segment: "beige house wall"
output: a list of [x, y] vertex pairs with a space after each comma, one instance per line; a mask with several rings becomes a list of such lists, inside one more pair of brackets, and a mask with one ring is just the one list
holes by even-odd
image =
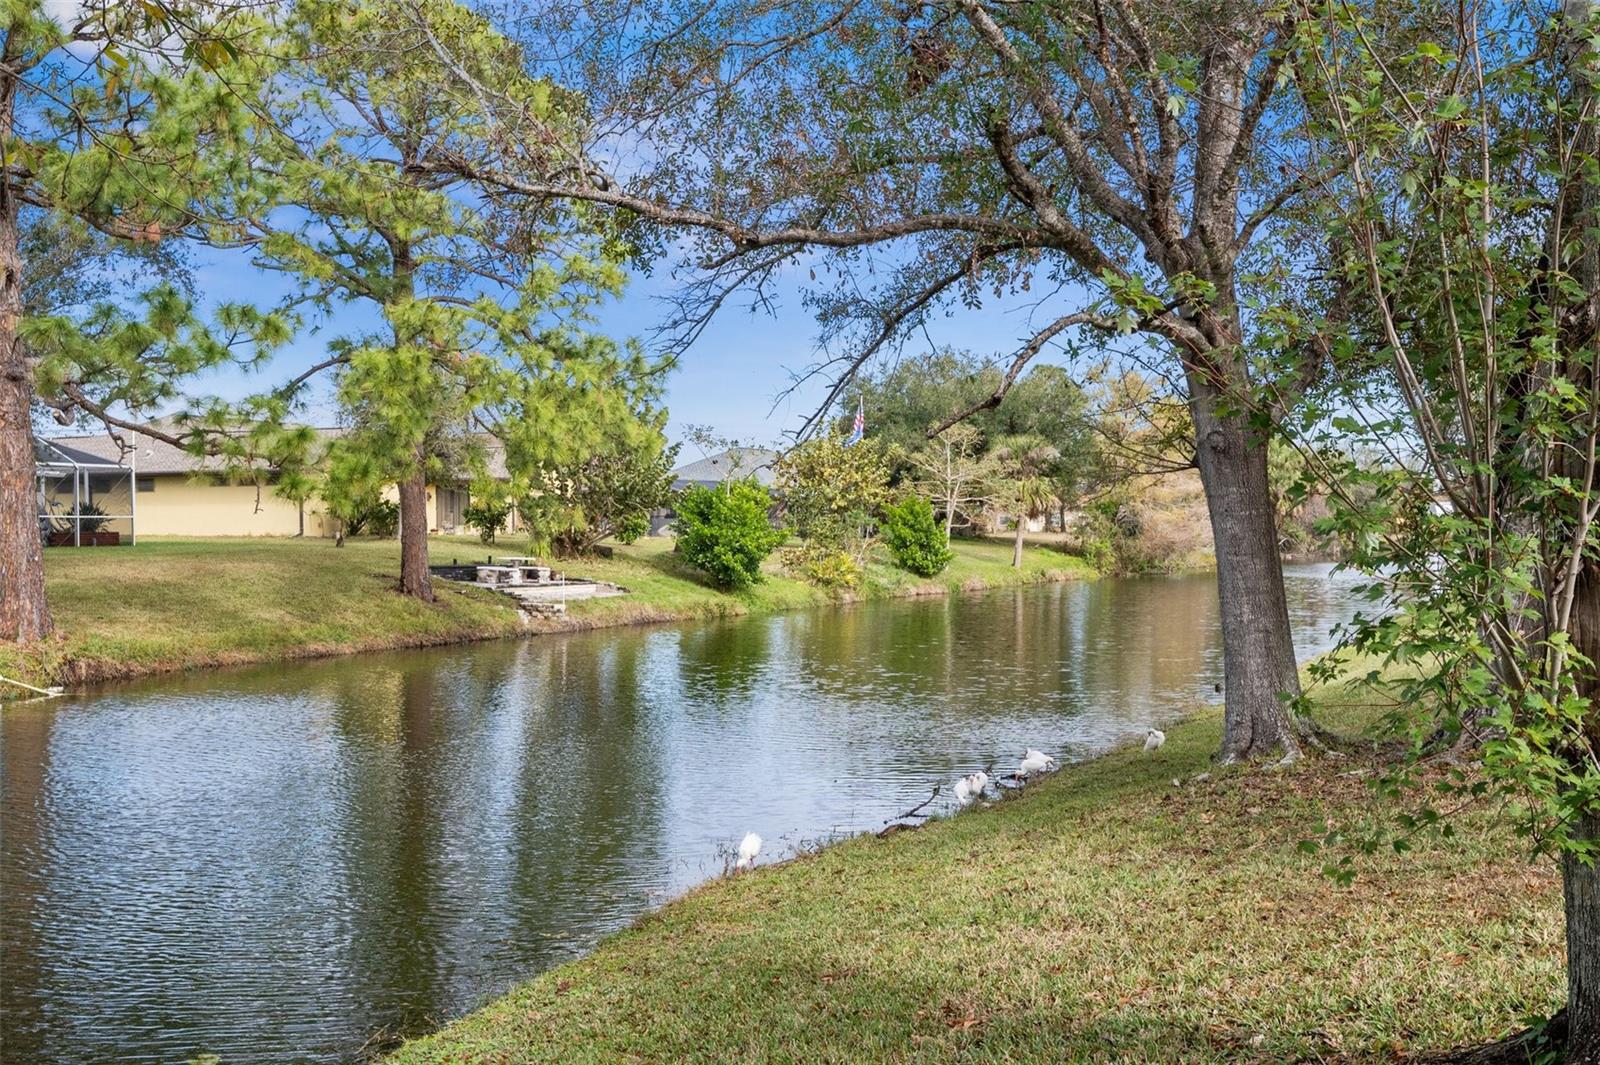
[[[294, 536], [302, 533], [300, 505], [276, 495], [269, 486], [237, 485], [211, 483], [181, 474], [139, 476], [139, 481], [154, 484], [151, 490], [138, 492], [136, 525], [139, 536]], [[466, 533], [465, 523], [451, 521], [468, 502], [466, 490], [429, 487], [427, 497], [427, 511], [430, 533]], [[336, 523], [321, 500], [313, 499], [304, 503], [304, 536], [333, 537]], [[440, 494], [444, 493], [446, 526], [440, 527]], [[392, 485], [385, 490], [385, 498], [397, 502], [398, 493]]]
[[[464, 522], [449, 520], [454, 516], [466, 505], [468, 495], [465, 489], [439, 488], [430, 485], [427, 490], [426, 503], [426, 513], [430, 533], [449, 534], [464, 533], [469, 531]], [[392, 485], [385, 488], [383, 496], [386, 500], [398, 503], [398, 489]], [[440, 496], [441, 492], [446, 494], [446, 521], [442, 527], [440, 521]], [[448, 497], [451, 492], [459, 493], [458, 506]], [[326, 535], [332, 535], [331, 531]]]
[[[141, 481], [153, 482], [153, 490], [136, 493], [136, 530], [139, 535], [164, 536], [295, 536], [301, 533], [301, 505], [276, 495], [269, 486], [239, 485], [209, 483], [180, 475], [139, 476]], [[333, 524], [320, 500], [309, 500], [304, 506], [304, 534], [308, 536], [332, 536]]]

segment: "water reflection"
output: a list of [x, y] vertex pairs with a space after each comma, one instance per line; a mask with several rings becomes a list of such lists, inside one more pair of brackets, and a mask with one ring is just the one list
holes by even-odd
[[[1026, 744], [1084, 757], [1191, 708], [1221, 675], [1213, 582], [1198, 577], [1069, 585], [1002, 593], [209, 674], [11, 709], [1, 716], [0, 1021], [6, 1062], [174, 1062], [208, 1050], [231, 1062], [348, 1059], [376, 1032], [404, 1034], [435, 1026], [523, 977], [584, 950], [600, 935], [722, 867], [719, 851], [751, 829], [776, 848], [876, 826], [958, 770], [1013, 763]], [[1291, 603], [1303, 652], [1325, 647], [1328, 627], [1354, 609], [1348, 584], [1302, 566], [1290, 572]]]

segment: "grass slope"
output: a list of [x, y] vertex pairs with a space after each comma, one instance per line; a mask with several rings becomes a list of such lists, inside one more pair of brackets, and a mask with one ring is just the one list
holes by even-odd
[[[1021, 570], [1011, 568], [1011, 544], [988, 540], [956, 540], [952, 545], [955, 557], [948, 568], [933, 579], [919, 578], [884, 561], [882, 552], [868, 567], [863, 588], [844, 597], [786, 574], [777, 553], [766, 561], [764, 582], [739, 592], [720, 591], [705, 584], [702, 576], [673, 552], [671, 540], [651, 537], [628, 547], [617, 547], [611, 559], [586, 559], [568, 564], [569, 572], [618, 583], [635, 593], [629, 597], [572, 603], [568, 626], [609, 624], [632, 620], [669, 620], [726, 616], [802, 608], [836, 602], [841, 599], [943, 594], [957, 591], [1090, 577], [1094, 572], [1079, 558], [1039, 546], [1026, 549]], [[475, 543], [461, 550], [486, 550]]]
[[[1457, 840], [1425, 842], [1408, 855], [1369, 858], [1350, 889], [1329, 882], [1295, 844], [1334, 821], [1370, 814], [1370, 790], [1345, 761], [1309, 760], [1287, 771], [1237, 771], [1196, 782], [1218, 741], [1219, 714], [1207, 709], [1173, 730], [1159, 755], [1126, 750], [1065, 771], [1019, 798], [884, 839], [864, 838], [699, 889], [604, 943], [587, 959], [555, 969], [434, 1036], [403, 1046], [390, 1065], [509, 1062], [828, 1061], [1378, 1061], [1485, 1040], [1561, 1004], [1563, 948], [1559, 888], [1551, 868], [1522, 861], [1516, 841], [1484, 819], [1463, 819]], [[1325, 699], [1324, 718], [1347, 721], [1352, 708]]]
[[[566, 564], [567, 572], [620, 583], [635, 593], [627, 597], [573, 604], [570, 616], [525, 625], [508, 598], [451, 582], [437, 581], [438, 603], [425, 605], [397, 594], [398, 543], [354, 539], [341, 548], [323, 539], [145, 539], [133, 547], [49, 550], [46, 554], [47, 587], [59, 636], [29, 649], [0, 646], [0, 674], [37, 684], [89, 682], [171, 670], [493, 638], [528, 631], [549, 631], [787, 609], [834, 602], [832, 594], [785, 575], [772, 559], [768, 581], [744, 593], [727, 593], [708, 586], [670, 550], [670, 541], [655, 539], [617, 550], [612, 559], [583, 559]], [[899, 595], [1091, 575], [1079, 560], [1050, 549], [1029, 549], [1022, 571], [1009, 568], [1009, 547], [991, 542], [957, 543], [956, 560], [942, 577], [927, 583], [883, 564], [873, 564], [863, 596]], [[517, 544], [483, 546], [475, 538], [436, 538], [432, 545], [434, 562], [482, 560], [487, 554], [519, 552]]]
[[46, 554], [47, 591], [58, 630], [58, 638], [27, 650], [0, 646], [0, 673], [22, 679], [77, 681], [113, 678], [165, 670], [487, 638], [519, 631], [518, 614], [494, 594], [442, 583], [437, 604], [427, 605], [397, 594], [398, 545], [389, 541], [353, 541], [338, 549], [331, 540], [219, 539], [145, 539], [133, 547], [49, 550]]

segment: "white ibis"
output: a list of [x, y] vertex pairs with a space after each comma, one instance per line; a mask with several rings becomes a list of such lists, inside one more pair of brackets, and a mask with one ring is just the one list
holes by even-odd
[[980, 770], [972, 774], [959, 778], [956, 782], [954, 790], [958, 802], [963, 808], [976, 799], [980, 798], [989, 781], [989, 777], [986, 772]]
[[761, 837], [753, 831], [745, 835], [738, 848], [738, 859], [735, 865], [735, 869], [749, 869], [753, 868], [763, 842]]
[[1147, 737], [1144, 744], [1144, 751], [1147, 753], [1154, 752], [1163, 746], [1166, 738], [1164, 731], [1152, 728], [1147, 730]]
[[1030, 748], [1025, 753], [1019, 766], [1018, 775], [1022, 777], [1027, 777], [1035, 773], [1046, 771], [1055, 765], [1055, 759], [1045, 753]]

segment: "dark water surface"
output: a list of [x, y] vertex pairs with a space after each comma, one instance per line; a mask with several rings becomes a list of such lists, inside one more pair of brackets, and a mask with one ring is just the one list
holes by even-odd
[[[1221, 668], [1214, 582], [1199, 576], [1084, 583], [692, 625], [625, 630], [193, 675], [5, 710], [0, 724], [0, 1059], [17, 1063], [180, 1062], [205, 1051], [234, 1063], [349, 1060], [375, 1035], [416, 1032], [457, 1016], [522, 978], [583, 952], [601, 935], [723, 868], [723, 854], [750, 829], [767, 838], [764, 861], [841, 833], [870, 829], [926, 796], [932, 784], [989, 763], [1010, 770], [1025, 745], [1080, 758], [1134, 737], [1212, 696]], [[1289, 569], [1296, 636], [1303, 655], [1327, 647], [1329, 627], [1354, 611], [1350, 582], [1313, 565]]]

